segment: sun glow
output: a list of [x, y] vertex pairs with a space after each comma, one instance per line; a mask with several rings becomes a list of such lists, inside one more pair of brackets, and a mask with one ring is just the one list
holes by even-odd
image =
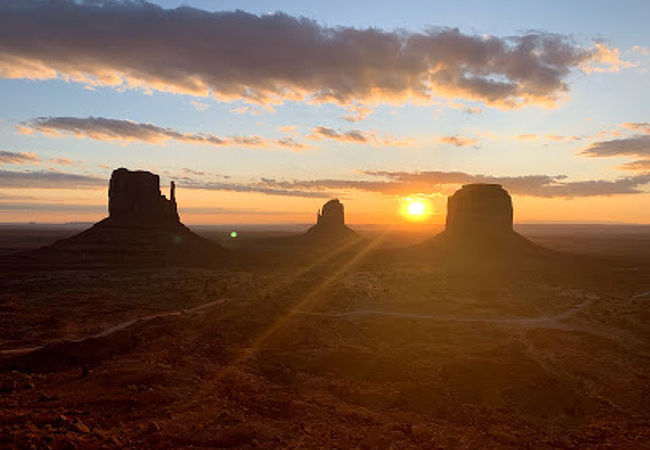
[[430, 215], [430, 205], [425, 201], [421, 199], [405, 198], [403, 201], [403, 205], [401, 209], [401, 214], [406, 218], [410, 220], [423, 220]]

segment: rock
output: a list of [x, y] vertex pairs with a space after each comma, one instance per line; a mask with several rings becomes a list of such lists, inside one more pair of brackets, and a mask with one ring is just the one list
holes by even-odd
[[[424, 242], [420, 247], [433, 248], [439, 253], [447, 254], [449, 258], [465, 264], [477, 262], [514, 261], [511, 256], [542, 256], [546, 251], [517, 233], [513, 230], [513, 206], [511, 198], [507, 191], [497, 184], [472, 184], [464, 186], [448, 198], [448, 207], [445, 231]], [[482, 258], [473, 259], [478, 256]]]
[[344, 216], [344, 205], [337, 199], [332, 199], [325, 203], [322, 208], [317, 214], [317, 223], [308, 230], [305, 235], [310, 238], [315, 238], [329, 240], [338, 240], [344, 238], [358, 238], [358, 234], [354, 231], [345, 225]]
[[[50, 266], [54, 264], [93, 266], [91, 265], [129, 265], [138, 266], [175, 264], [190, 265], [213, 265], [221, 263], [221, 257], [227, 252], [215, 242], [196, 235], [180, 222], [175, 195], [175, 183], [171, 183], [170, 200], [161, 194], [159, 176], [150, 172], [142, 171], [130, 171], [124, 168], [113, 171], [109, 184], [109, 216], [81, 233], [57, 242], [50, 246], [24, 253], [34, 264]], [[82, 378], [90, 373], [82, 367]]]
[[448, 198], [446, 229], [449, 233], [472, 234], [501, 234], [513, 232], [513, 208], [510, 195], [498, 184], [470, 184], [464, 186]]
[[113, 171], [109, 184], [109, 221], [114, 224], [131, 225], [160, 225], [180, 223], [175, 198], [175, 183], [171, 181], [170, 196], [169, 201], [160, 191], [160, 181], [158, 175], [145, 171], [131, 171], [121, 168]]
[[73, 424], [73, 428], [77, 431], [85, 434], [90, 433], [90, 429], [84, 422], [79, 419], [76, 419]]
[[150, 422], [147, 428], [147, 431], [150, 433], [156, 433], [160, 432], [161, 429], [159, 425], [154, 421]]
[[323, 226], [336, 227], [344, 225], [344, 205], [337, 199], [332, 199], [325, 203], [317, 215], [317, 224]]

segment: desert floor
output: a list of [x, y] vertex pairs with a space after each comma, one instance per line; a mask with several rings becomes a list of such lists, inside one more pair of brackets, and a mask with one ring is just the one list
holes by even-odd
[[542, 262], [513, 261], [471, 267], [451, 265], [435, 255], [415, 256], [363, 247], [299, 253], [291, 258], [256, 259], [254, 245], [245, 250], [252, 261], [212, 268], [71, 268], [24, 269], [4, 263], [0, 276], [0, 446], [35, 448], [157, 447], [164, 448], [247, 447], [278, 448], [499, 448], [504, 447], [559, 448], [645, 448], [650, 440], [650, 248], [647, 230], [631, 236], [598, 233], [590, 240], [577, 232], [548, 234], [536, 229], [529, 232], [536, 242], [583, 255]]

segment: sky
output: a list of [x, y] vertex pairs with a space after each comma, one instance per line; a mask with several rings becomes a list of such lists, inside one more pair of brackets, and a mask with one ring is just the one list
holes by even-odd
[[0, 0], [0, 222], [93, 222], [107, 216], [107, 185], [113, 168], [148, 170], [160, 175], [163, 194], [175, 179], [180, 216], [186, 224], [309, 223], [328, 198], [339, 198], [345, 205], [348, 224], [396, 224], [417, 219], [401, 214], [408, 201], [419, 200], [428, 207], [419, 221], [444, 223], [447, 196], [467, 183], [499, 183], [512, 194], [516, 222], [599, 222], [650, 223], [650, 28], [649, 1], [491, 1], [206, 1]]

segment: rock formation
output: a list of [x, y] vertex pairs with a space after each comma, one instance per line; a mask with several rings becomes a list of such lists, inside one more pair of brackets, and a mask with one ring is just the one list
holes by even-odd
[[357, 233], [345, 225], [344, 218], [344, 205], [337, 199], [332, 199], [325, 203], [322, 208], [317, 214], [317, 221], [315, 225], [308, 229], [305, 235], [310, 238], [319, 238], [332, 240], [336, 240], [344, 238], [354, 238], [359, 237]]
[[505, 234], [513, 232], [513, 209], [510, 195], [498, 184], [470, 184], [464, 186], [448, 198], [447, 209], [446, 232], [464, 235], [484, 235]]
[[470, 184], [464, 186], [448, 198], [448, 207], [445, 231], [424, 243], [424, 247], [434, 247], [438, 250], [447, 253], [451, 258], [455, 256], [461, 259], [471, 256], [477, 256], [486, 257], [490, 260], [506, 255], [525, 254], [538, 254], [542, 249], [514, 231], [513, 226], [513, 207], [511, 198], [507, 191], [497, 184]]
[[213, 264], [226, 251], [215, 242], [196, 235], [180, 222], [175, 196], [175, 183], [171, 182], [170, 199], [161, 194], [159, 176], [148, 171], [131, 171], [121, 168], [113, 171], [109, 184], [109, 216], [78, 235], [59, 241], [48, 247], [38, 250], [36, 256], [43, 259], [52, 257], [65, 263], [142, 265], [143, 264]]
[[109, 219], [113, 224], [128, 225], [161, 226], [180, 223], [175, 197], [175, 183], [171, 181], [170, 200], [161, 194], [159, 176], [150, 172], [142, 171], [131, 171], [121, 168], [113, 171], [109, 185]]

